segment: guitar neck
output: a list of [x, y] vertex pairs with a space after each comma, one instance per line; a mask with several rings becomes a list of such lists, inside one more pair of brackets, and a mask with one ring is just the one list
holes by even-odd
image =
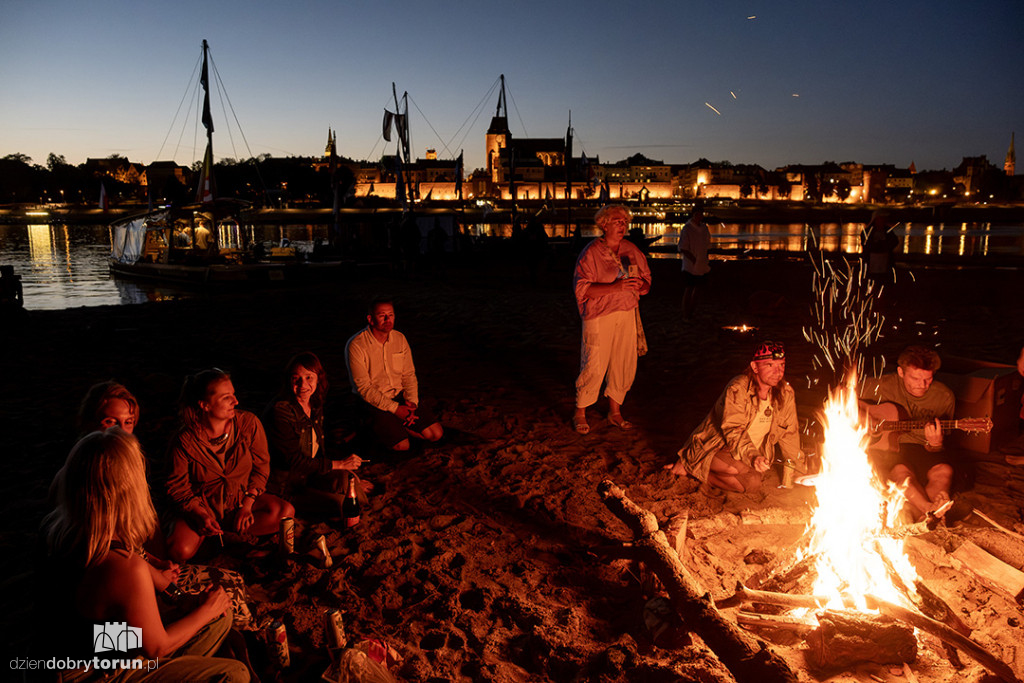
[[[897, 421], [885, 421], [880, 424], [879, 429], [883, 431], [910, 431], [916, 429], [922, 429], [929, 424], [934, 424], [934, 420], [899, 420]], [[943, 431], [947, 431], [961, 429], [959, 420], [939, 420], [940, 427]]]

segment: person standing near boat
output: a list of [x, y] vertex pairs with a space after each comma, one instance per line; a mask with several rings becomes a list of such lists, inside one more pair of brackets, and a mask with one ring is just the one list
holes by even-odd
[[677, 249], [681, 256], [683, 283], [682, 308], [684, 320], [690, 320], [696, 307], [696, 297], [698, 289], [705, 288], [710, 270], [708, 255], [710, 243], [710, 232], [704, 221], [704, 205], [698, 201], [695, 205], [690, 218], [682, 228]]
[[585, 246], [578, 258], [574, 274], [574, 293], [582, 321], [581, 368], [576, 384], [576, 395], [573, 427], [580, 435], [589, 433], [590, 427], [586, 417], [586, 409], [597, 401], [602, 383], [606, 382], [605, 393], [609, 401], [608, 421], [623, 430], [632, 430], [634, 425], [622, 417], [621, 406], [635, 378], [637, 358], [640, 353], [639, 298], [650, 290], [651, 273], [646, 259], [640, 249], [624, 238], [632, 217], [629, 209], [620, 205], [605, 205], [595, 215], [595, 222], [603, 235]]

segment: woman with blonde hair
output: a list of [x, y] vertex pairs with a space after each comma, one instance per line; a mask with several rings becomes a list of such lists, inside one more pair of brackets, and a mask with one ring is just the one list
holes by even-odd
[[[107, 431], [88, 434], [75, 445], [54, 481], [57, 508], [44, 519], [45, 560], [41, 568], [43, 613], [49, 615], [47, 638], [65, 656], [82, 654], [82, 659], [103, 658], [105, 652], [119, 660], [119, 665], [78, 671], [82, 681], [114, 672], [113, 681], [249, 681], [248, 668], [240, 661], [213, 657], [231, 628], [229, 599], [221, 587], [208, 592], [199, 606], [176, 621], [165, 624], [159, 611], [153, 574], [143, 555], [142, 544], [153, 535], [158, 523], [146, 480], [145, 461], [136, 438], [115, 426]], [[133, 668], [129, 663], [140, 656], [149, 661], [145, 667]], [[103, 635], [116, 637], [117, 647], [104, 647]], [[116, 634], [106, 632], [114, 626]]]

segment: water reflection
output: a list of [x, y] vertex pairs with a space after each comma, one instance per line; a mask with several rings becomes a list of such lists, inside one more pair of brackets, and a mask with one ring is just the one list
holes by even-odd
[[[26, 307], [33, 310], [134, 303], [197, 296], [195, 292], [111, 278], [107, 264], [111, 241], [107, 226], [34, 224], [30, 225], [0, 225], [0, 263], [12, 265], [22, 277]], [[865, 223], [829, 223], [812, 224], [800, 223], [709, 223], [713, 248], [721, 252], [751, 253], [774, 251], [801, 253], [811, 250], [857, 254], [862, 252], [861, 236]], [[896, 251], [906, 255], [925, 256], [968, 257], [1012, 256], [1024, 259], [1024, 228], [1021, 224], [965, 223], [902, 223], [892, 230], [900, 242]], [[251, 226], [225, 223], [217, 226], [223, 245], [240, 250], [257, 241], [279, 244], [284, 238], [301, 251], [311, 251], [315, 242], [328, 239], [330, 227], [322, 225]], [[652, 257], [675, 258], [681, 222], [655, 221], [638, 224], [647, 238], [659, 237], [653, 244]], [[475, 238], [510, 238], [513, 232], [511, 224], [483, 223], [466, 226]], [[550, 238], [565, 241], [571, 239], [575, 224], [562, 222], [545, 225]], [[599, 234], [593, 225], [583, 225], [584, 239]]]

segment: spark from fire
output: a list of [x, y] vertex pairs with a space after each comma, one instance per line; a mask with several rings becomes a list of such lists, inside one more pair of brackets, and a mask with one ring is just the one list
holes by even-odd
[[817, 504], [810, 523], [808, 552], [816, 557], [814, 594], [829, 596], [829, 607], [841, 607], [844, 600], [858, 610], [867, 610], [865, 597], [871, 595], [888, 601], [909, 604], [894, 583], [891, 571], [895, 571], [905, 586], [913, 586], [916, 572], [902, 550], [902, 541], [889, 537], [885, 529], [893, 527], [902, 505], [902, 493], [893, 485], [881, 482], [873, 471], [866, 452], [867, 430], [859, 420], [855, 376], [851, 374], [846, 385], [833, 392], [824, 408], [825, 437], [821, 471], [815, 481]]
[[[817, 348], [811, 363], [815, 370], [828, 370], [838, 382], [850, 372], [855, 372], [857, 376], [864, 376], [866, 350], [882, 336], [886, 319], [875, 311], [875, 305], [883, 290], [867, 276], [867, 265], [862, 261], [852, 263], [843, 260], [843, 266], [838, 266], [823, 257], [812, 257], [813, 270], [812, 289], [815, 296], [812, 305], [813, 323], [803, 328], [803, 337]], [[884, 357], [880, 367], [872, 367], [873, 372], [878, 373], [884, 368]]]
[[708, 107], [713, 111], [720, 116], [721, 116], [721, 112], [709, 103], [705, 101], [705, 105]]

